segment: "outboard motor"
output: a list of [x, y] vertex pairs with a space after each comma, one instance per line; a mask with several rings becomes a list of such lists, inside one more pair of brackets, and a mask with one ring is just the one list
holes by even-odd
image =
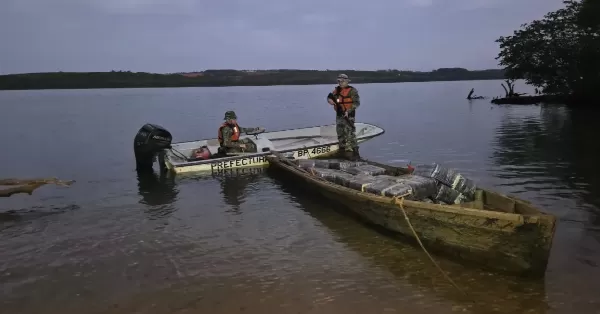
[[134, 151], [136, 162], [136, 170], [141, 171], [152, 171], [153, 163], [157, 154], [163, 150], [171, 147], [172, 137], [171, 133], [164, 128], [158, 125], [148, 123], [141, 127], [134, 139]]

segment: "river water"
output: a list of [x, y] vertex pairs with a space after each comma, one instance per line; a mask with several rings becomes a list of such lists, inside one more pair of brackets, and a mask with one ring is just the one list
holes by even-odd
[[[5, 313], [475, 313], [600, 313], [600, 170], [600, 142], [595, 137], [598, 114], [590, 111], [573, 111], [561, 106], [492, 106], [488, 100], [465, 101], [465, 97], [472, 86], [479, 95], [494, 96], [502, 95], [501, 81], [448, 82], [357, 85], [363, 101], [357, 119], [384, 127], [386, 133], [361, 145], [361, 154], [370, 159], [391, 163], [439, 162], [463, 171], [480, 185], [529, 200], [559, 218], [548, 270], [543, 280], [531, 282], [471, 269], [436, 256], [438, 263], [470, 297], [466, 298], [448, 283], [420, 249], [396, 242], [335, 209], [337, 205], [305, 192], [277, 175], [256, 169], [234, 176], [184, 177], [136, 176], [131, 142], [138, 129], [146, 122], [159, 123], [172, 132], [176, 141], [215, 137], [224, 112], [234, 108], [242, 125], [277, 130], [333, 123], [333, 112], [323, 99], [334, 85], [206, 88], [25, 91], [0, 91], [0, 126], [3, 148], [0, 157], [0, 177], [56, 177], [77, 182], [71, 187], [44, 186], [32, 194], [0, 199], [0, 312]], [[517, 91], [532, 91], [527, 86], [517, 84]]]

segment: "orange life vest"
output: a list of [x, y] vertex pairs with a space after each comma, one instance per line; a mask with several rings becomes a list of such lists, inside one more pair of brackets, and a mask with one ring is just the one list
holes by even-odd
[[235, 142], [239, 140], [240, 134], [240, 129], [238, 124], [236, 122], [236, 124], [232, 126], [229, 124], [225, 122], [219, 127], [218, 134], [218, 140], [221, 145], [222, 145], [224, 141], [222, 135], [222, 130], [224, 127], [228, 127], [232, 128], [233, 132], [232, 136], [231, 137], [231, 141]]
[[[352, 99], [350, 96], [350, 91], [354, 88], [350, 86], [349, 86], [345, 88], [338, 87], [334, 88], [333, 92], [332, 93], [337, 100], [337, 102], [341, 107], [344, 111], [351, 109], [353, 104]], [[336, 109], [334, 106], [334, 110]]]

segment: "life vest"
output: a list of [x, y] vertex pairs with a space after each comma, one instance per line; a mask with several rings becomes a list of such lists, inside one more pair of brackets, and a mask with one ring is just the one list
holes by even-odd
[[218, 140], [220, 144], [221, 145], [222, 145], [224, 141], [222, 135], [222, 129], [226, 127], [232, 128], [233, 132], [232, 136], [231, 137], [231, 141], [235, 142], [239, 140], [240, 134], [240, 129], [236, 122], [236, 124], [232, 126], [229, 124], [225, 122], [219, 127], [218, 134]]
[[[339, 106], [345, 111], [351, 109], [353, 104], [352, 99], [350, 96], [350, 91], [354, 88], [350, 86], [343, 88], [339, 87], [334, 88], [333, 92], [332, 93], [336, 99]], [[336, 109], [334, 106], [334, 110]]]

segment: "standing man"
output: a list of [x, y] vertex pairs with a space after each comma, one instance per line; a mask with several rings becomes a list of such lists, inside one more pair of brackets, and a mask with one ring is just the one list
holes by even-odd
[[218, 128], [218, 140], [220, 144], [220, 152], [225, 153], [253, 152], [257, 151], [256, 145], [248, 138], [240, 139], [240, 134], [248, 132], [257, 131], [261, 128], [242, 128], [237, 123], [237, 114], [233, 111], [227, 111], [224, 116], [225, 122]]
[[338, 86], [334, 88], [333, 92], [327, 96], [328, 103], [333, 106], [336, 113], [336, 129], [339, 145], [339, 153], [349, 160], [357, 160], [359, 156], [354, 124], [355, 120], [355, 111], [360, 105], [360, 99], [357, 89], [349, 85], [350, 80], [346, 74], [340, 74], [337, 78]]

